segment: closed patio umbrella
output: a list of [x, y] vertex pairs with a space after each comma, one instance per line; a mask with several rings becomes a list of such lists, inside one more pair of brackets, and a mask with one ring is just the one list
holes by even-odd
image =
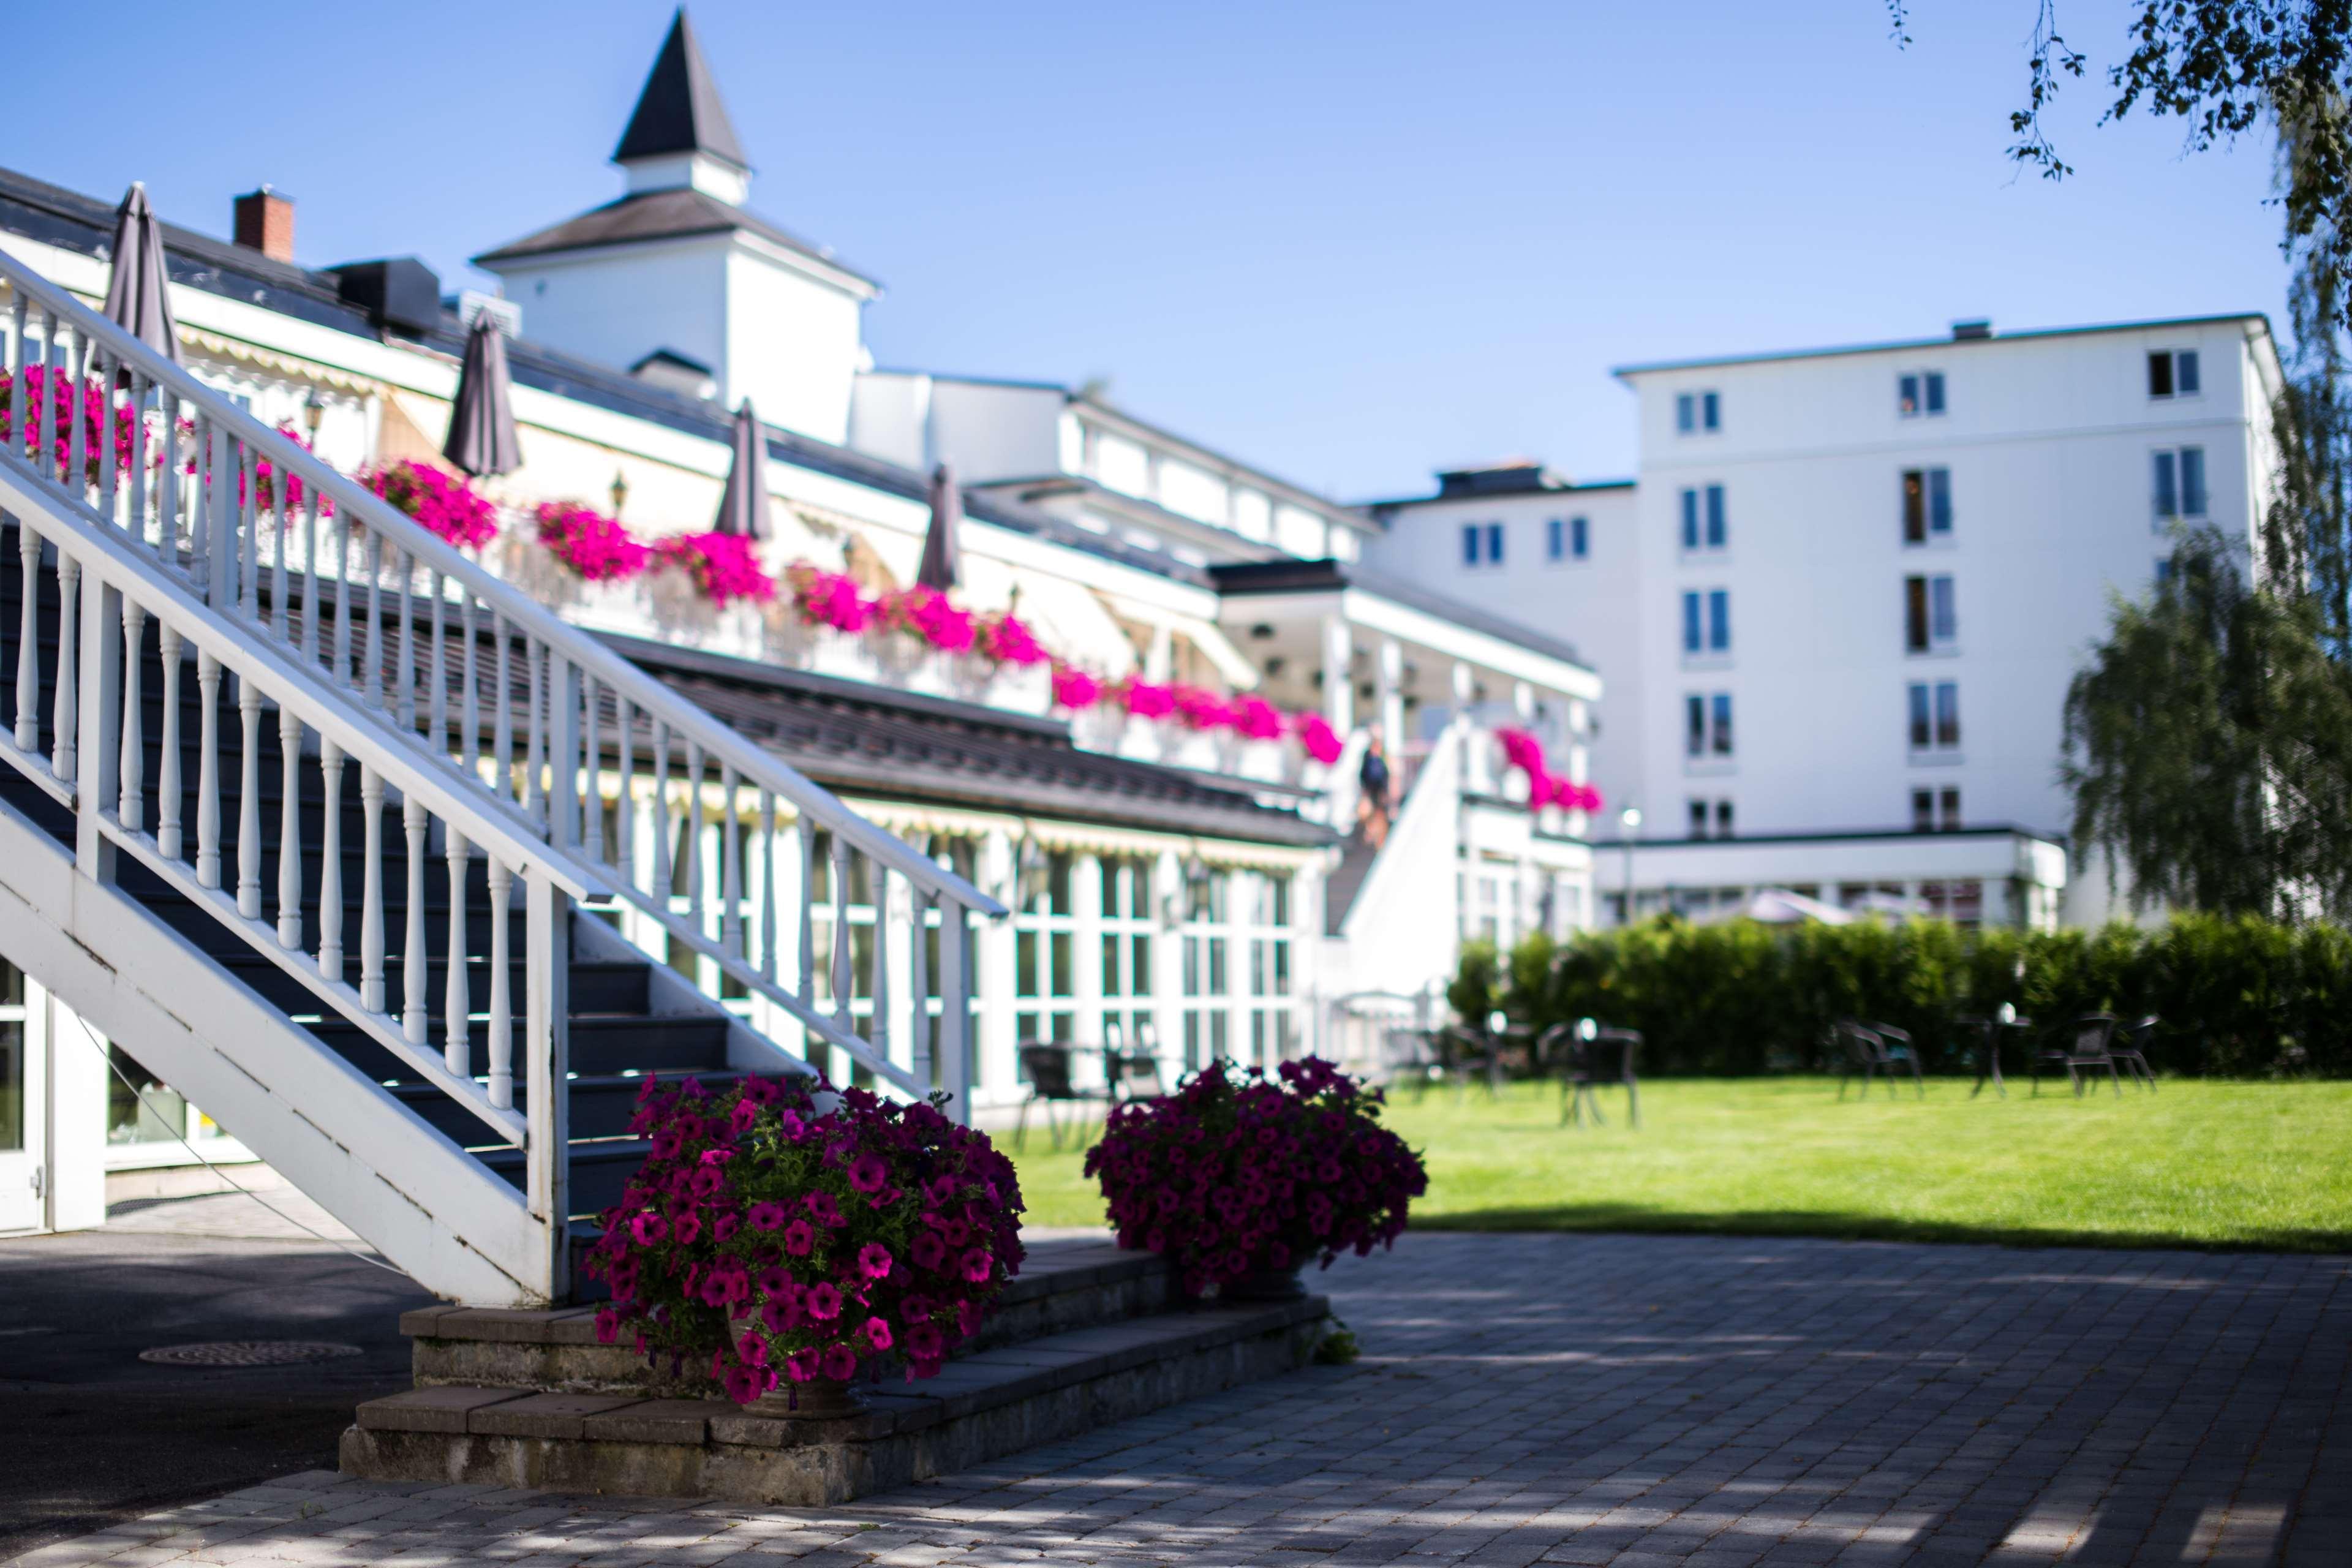
[[943, 462], [936, 466], [929, 487], [930, 517], [917, 577], [918, 584], [944, 594], [958, 585], [960, 575], [960, 547], [958, 535], [961, 518], [961, 492], [950, 466]]
[[507, 473], [520, 468], [522, 460], [511, 406], [511, 388], [501, 330], [492, 313], [486, 309], [476, 318], [467, 342], [444, 456], [457, 468], [477, 478]]
[[714, 531], [764, 541], [772, 535], [765, 471], [765, 442], [761, 426], [748, 397], [739, 406], [731, 437], [732, 459]]
[[132, 184], [119, 207], [112, 247], [110, 279], [102, 312], [152, 350], [176, 363], [181, 363], [175, 327], [166, 287], [168, 278], [160, 226], [142, 182]]

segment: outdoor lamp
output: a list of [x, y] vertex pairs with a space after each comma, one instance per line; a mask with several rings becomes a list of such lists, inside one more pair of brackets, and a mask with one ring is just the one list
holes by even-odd
[[1576, 1037], [1583, 1041], [1590, 1042], [1597, 1038], [1599, 1028], [1596, 1019], [1587, 1016], [1578, 1020], [1575, 1026]]
[[1643, 820], [1643, 815], [1637, 806], [1627, 805], [1621, 813], [1621, 823], [1625, 831], [1630, 834], [1638, 829]]
[[618, 519], [623, 511], [629, 489], [624, 474], [617, 468], [610, 488], [614, 518]]
[[1498, 1008], [1490, 1012], [1486, 1020], [1488, 1031], [1491, 1035], [1499, 1036], [1505, 1033], [1507, 1027], [1507, 1017], [1505, 1012]]
[[2014, 1024], [2017, 1016], [2015, 1005], [2005, 1002], [1998, 1008], [1998, 1019], [2003, 1025]]
[[303, 409], [303, 422], [314, 446], [326, 412], [323, 405], [314, 390], [306, 399]]

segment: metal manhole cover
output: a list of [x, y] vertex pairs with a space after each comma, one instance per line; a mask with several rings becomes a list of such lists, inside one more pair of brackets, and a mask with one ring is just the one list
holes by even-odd
[[173, 1365], [215, 1367], [250, 1367], [294, 1364], [363, 1354], [362, 1348], [341, 1342], [295, 1341], [234, 1341], [189, 1343], [150, 1348], [138, 1353], [142, 1362]]

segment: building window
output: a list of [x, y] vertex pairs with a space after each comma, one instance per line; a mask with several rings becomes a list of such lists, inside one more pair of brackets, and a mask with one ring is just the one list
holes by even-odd
[[1069, 1043], [1076, 1037], [1075, 947], [1077, 938], [1074, 895], [1075, 858], [1066, 851], [1044, 851], [1032, 844], [1024, 846], [1019, 903], [1013, 917], [1015, 949], [1014, 1004], [1016, 1037], [1020, 1043]]
[[1695, 693], [1686, 695], [1686, 754], [1693, 758], [1730, 756], [1733, 752], [1733, 711], [1730, 693], [1700, 694]]
[[1730, 636], [1727, 590], [1717, 589], [1706, 591], [1685, 591], [1683, 595], [1683, 635], [1685, 654], [1695, 655], [1729, 652]]
[[1480, 526], [1475, 523], [1462, 525], [1462, 548], [1463, 564], [1466, 567], [1475, 567], [1480, 563], [1482, 536]]
[[1727, 513], [1724, 487], [1718, 484], [1684, 488], [1679, 493], [1681, 514], [1681, 540], [1684, 552], [1725, 549], [1727, 538]]
[[1905, 373], [1898, 376], [1898, 411], [1901, 417], [1942, 416], [1946, 411], [1944, 374], [1939, 372]]
[[1734, 811], [1733, 803], [1727, 800], [1710, 801], [1696, 798], [1688, 800], [1689, 837], [1701, 841], [1711, 837], [1721, 839], [1733, 837]]
[[1921, 833], [1958, 831], [1961, 826], [1959, 790], [1952, 785], [1938, 789], [1918, 788], [1911, 792], [1914, 831]]
[[1939, 468], [1906, 469], [1902, 473], [1902, 507], [1903, 538], [1906, 544], [1924, 544], [1931, 539], [1948, 539], [1952, 529], [1952, 511], [1948, 468]]
[[2147, 354], [2148, 395], [2153, 399], [2199, 395], [2200, 390], [2200, 376], [2198, 352], [2194, 351], [2157, 351]]
[[1099, 860], [1102, 1016], [1101, 1031], [1105, 1047], [1126, 1050], [1156, 1050], [1158, 1044], [1152, 1016], [1154, 937], [1159, 921], [1151, 900], [1151, 860], [1139, 857], [1103, 856]]
[[1221, 868], [1202, 868], [1187, 879], [1185, 900], [1186, 918], [1181, 939], [1181, 1007], [1184, 1070], [1191, 1071], [1230, 1055], [1229, 1026], [1233, 980], [1230, 960], [1233, 937], [1229, 918], [1233, 874]]
[[1716, 806], [1716, 836], [1719, 838], [1729, 838], [1734, 837], [1734, 805], [1730, 800], [1719, 800]]
[[1547, 556], [1553, 562], [1587, 559], [1589, 551], [1589, 519], [1580, 515], [1571, 518], [1549, 520], [1547, 525]]
[[2183, 519], [2197, 520], [2208, 516], [2208, 496], [2204, 454], [2200, 447], [2185, 447], [2175, 449], [2160, 449], [2154, 453], [2154, 513], [2158, 525]]
[[1959, 744], [1959, 725], [1957, 682], [1923, 683], [1908, 685], [1909, 745], [1916, 752], [1956, 750]]
[[1906, 643], [1907, 652], [1919, 653], [1949, 651], [1957, 644], [1957, 621], [1954, 580], [1949, 574], [1907, 576], [1905, 580]]
[[1267, 1069], [1299, 1054], [1301, 1041], [1293, 983], [1290, 879], [1286, 873], [1234, 873], [1242, 895], [1246, 898], [1250, 1047], [1254, 1064]]
[[1486, 559], [1488, 565], [1499, 565], [1504, 562], [1504, 523], [1498, 521], [1486, 523]]
[[1717, 431], [1719, 427], [1719, 396], [1716, 391], [1677, 394], [1675, 404], [1676, 433], [1683, 435]]

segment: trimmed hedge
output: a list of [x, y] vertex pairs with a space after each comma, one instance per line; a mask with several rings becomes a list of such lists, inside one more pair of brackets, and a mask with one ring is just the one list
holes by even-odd
[[2153, 1012], [2164, 1020], [2150, 1058], [2160, 1072], [2246, 1077], [2352, 1076], [2352, 931], [2332, 925], [2293, 927], [2251, 918], [2184, 915], [2154, 931], [2121, 924], [2045, 934], [2002, 928], [1970, 931], [1938, 920], [1780, 927], [1743, 921], [1696, 926], [1666, 918], [1631, 928], [1582, 932], [1561, 943], [1533, 934], [1505, 956], [1486, 942], [1467, 943], [1448, 999], [1465, 1020], [1483, 1020], [1496, 1006], [1535, 1028], [1587, 1016], [1643, 1032], [1645, 1073], [1736, 1076], [1826, 1066], [1825, 1030], [1841, 1016], [1896, 1025], [1912, 1032], [1931, 1068], [1959, 1070], [1969, 1063], [1957, 1018], [2011, 1005], [2041, 1025], [2056, 1025], [2084, 1013], [2111, 1012], [2126, 1020]]

